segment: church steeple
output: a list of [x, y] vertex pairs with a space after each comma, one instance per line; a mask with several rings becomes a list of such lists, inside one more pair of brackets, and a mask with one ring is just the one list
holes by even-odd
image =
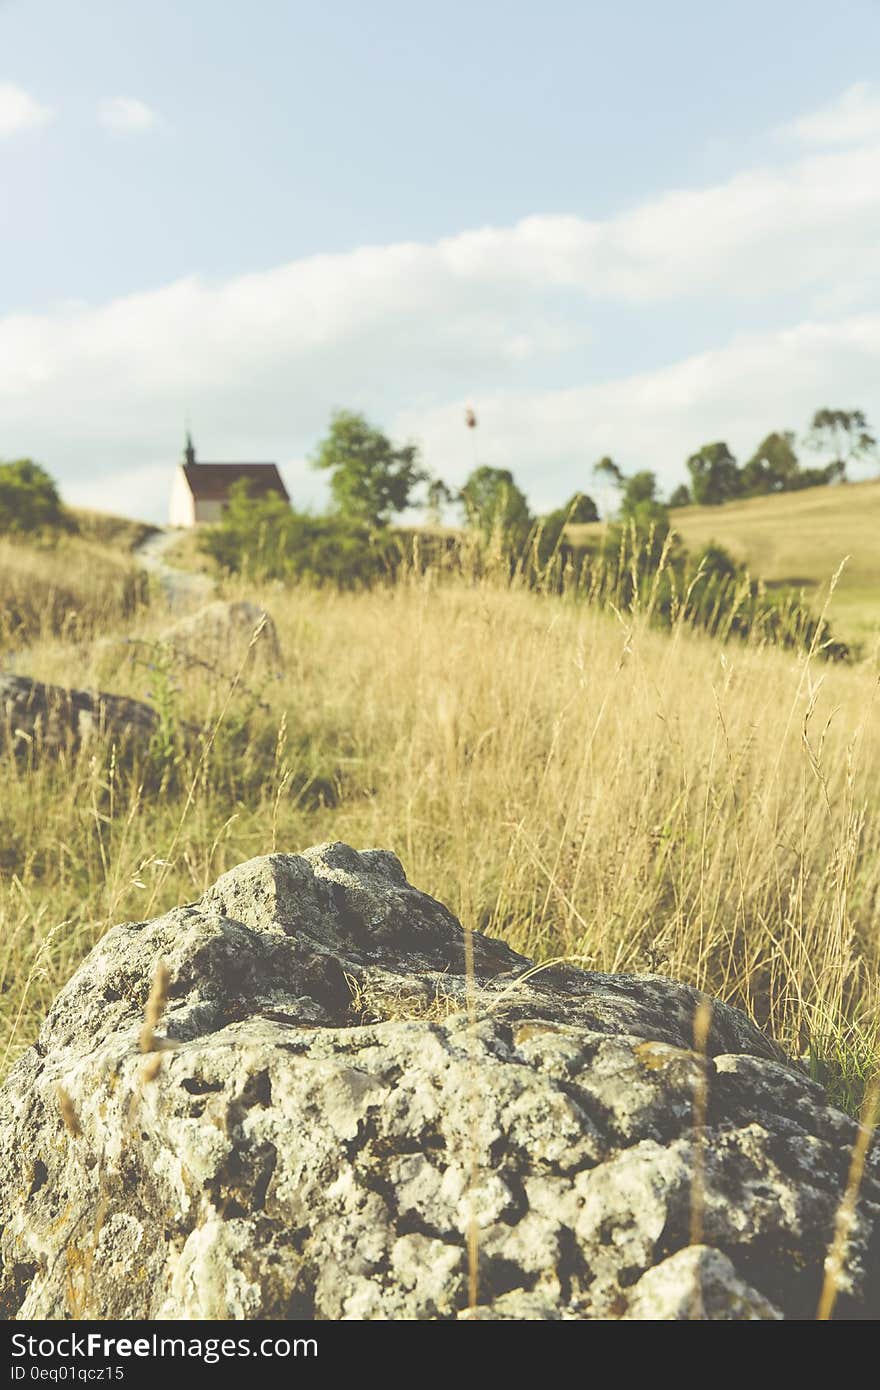
[[184, 461], [185, 465], [194, 465], [196, 462], [196, 456], [194, 447], [190, 432], [187, 430], [184, 454]]

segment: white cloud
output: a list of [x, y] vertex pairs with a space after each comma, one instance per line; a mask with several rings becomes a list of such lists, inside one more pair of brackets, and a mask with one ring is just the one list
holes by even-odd
[[41, 104], [23, 88], [13, 83], [0, 82], [0, 138], [45, 125], [51, 120], [53, 114], [51, 109]]
[[116, 97], [102, 102], [99, 108], [99, 119], [105, 127], [117, 133], [130, 134], [144, 133], [157, 127], [159, 123], [158, 112], [139, 99], [128, 97]]
[[[3, 453], [33, 452], [60, 476], [69, 497], [127, 497], [126, 509], [159, 516], [165, 507], [163, 479], [177, 454], [187, 413], [204, 456], [302, 458], [336, 406], [361, 408], [395, 429], [423, 436], [433, 468], [455, 480], [470, 464], [460, 417], [465, 400], [475, 398], [481, 420], [477, 441], [487, 460], [511, 466], [540, 506], [585, 485], [583, 470], [606, 451], [628, 466], [652, 467], [671, 482], [694, 444], [725, 437], [736, 450], [750, 449], [771, 427], [802, 427], [817, 405], [854, 405], [880, 416], [876, 362], [880, 344], [880, 140], [856, 144], [750, 170], [709, 188], [672, 191], [605, 222], [566, 216], [533, 216], [511, 227], [475, 229], [433, 244], [405, 243], [316, 256], [214, 284], [196, 276], [99, 306], [72, 305], [51, 313], [0, 318], [0, 412], [4, 422]], [[314, 497], [318, 484], [300, 462], [289, 469], [295, 498]], [[759, 316], [762, 332], [732, 339], [727, 324]], [[626, 334], [652, 370], [626, 370]]]
[[504, 283], [513, 281], [573, 288], [597, 297], [649, 303], [711, 292], [722, 297], [757, 297], [786, 290], [798, 290], [824, 281], [880, 272], [880, 137], [870, 146], [800, 159], [783, 168], [766, 167], [744, 172], [721, 184], [698, 190], [673, 190], [603, 224], [570, 217], [530, 217], [511, 229], [488, 229], [459, 236], [437, 247], [441, 257], [454, 275]]
[[880, 139], [880, 89], [866, 82], [859, 82], [847, 89], [837, 100], [815, 112], [806, 115], [782, 127], [780, 133], [803, 143], [821, 146], [841, 145]]

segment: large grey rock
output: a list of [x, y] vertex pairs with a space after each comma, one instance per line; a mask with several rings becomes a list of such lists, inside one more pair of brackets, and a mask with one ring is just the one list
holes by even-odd
[[148, 744], [156, 728], [158, 716], [150, 706], [123, 696], [65, 688], [37, 681], [21, 675], [0, 673], [0, 743], [7, 743], [18, 753], [47, 751], [52, 752], [78, 747], [100, 731], [121, 743]]
[[[498, 941], [474, 937], [476, 980], [469, 1006], [462, 930], [445, 907], [411, 887], [394, 855], [337, 845], [252, 860], [222, 877], [199, 901], [150, 922], [118, 925], [101, 941], [58, 997], [33, 1048], [20, 1059], [0, 1095], [0, 1302], [6, 1316], [147, 1318], [807, 1318], [815, 1311], [856, 1127], [738, 1011], [715, 1004], [705, 1060], [690, 1048], [698, 992], [669, 980], [602, 975], [559, 967], [527, 974], [529, 963]], [[875, 1318], [880, 1312], [880, 1155], [870, 1153], [840, 1288], [839, 1314]], [[171, 984], [157, 1031], [167, 1050], [142, 1053], [145, 1007], [162, 961]], [[469, 1300], [468, 1235], [474, 1231], [478, 1255], [478, 1296]], [[705, 1081], [705, 1124], [695, 1136], [694, 1098]], [[704, 1176], [695, 1185], [695, 1141]]]
[[217, 599], [182, 619], [162, 633], [162, 640], [189, 664], [202, 664], [212, 669], [234, 672], [242, 665], [249, 667], [262, 665], [278, 671], [283, 664], [277, 629], [271, 616], [260, 606], [245, 600], [230, 601]]

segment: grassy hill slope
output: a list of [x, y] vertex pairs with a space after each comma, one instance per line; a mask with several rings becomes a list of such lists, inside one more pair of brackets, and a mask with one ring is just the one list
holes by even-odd
[[121, 552], [133, 551], [141, 542], [160, 529], [153, 524], [118, 516], [114, 514], [80, 508], [69, 508], [68, 512], [73, 521], [77, 533], [81, 538]]
[[833, 628], [844, 638], [873, 645], [880, 633], [880, 481], [812, 489], [785, 495], [753, 499], [720, 507], [687, 508], [673, 512], [673, 523], [688, 546], [695, 549], [713, 539], [722, 544], [768, 582], [797, 584], [809, 588], [826, 584], [844, 557], [849, 557], [831, 606]]
[[[84, 642], [127, 625], [148, 600], [148, 581], [132, 554], [126, 537], [113, 530], [111, 541], [95, 538], [94, 530], [85, 533], [63, 534], [51, 539], [31, 539], [0, 536], [0, 668], [9, 654], [43, 640], [62, 639], [71, 643]], [[76, 661], [69, 665], [66, 678], [76, 684]]]

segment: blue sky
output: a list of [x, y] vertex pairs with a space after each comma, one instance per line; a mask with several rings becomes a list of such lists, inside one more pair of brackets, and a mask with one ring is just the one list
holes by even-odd
[[458, 482], [474, 460], [461, 423], [465, 402], [477, 405], [479, 459], [511, 467], [539, 508], [591, 486], [591, 461], [609, 451], [627, 468], [654, 467], [667, 486], [680, 479], [689, 449], [720, 436], [744, 454], [772, 427], [803, 428], [816, 405], [860, 405], [880, 425], [880, 6], [873, 1], [744, 3], [728, 10], [693, 3], [395, 4], [206, 3], [202, 0], [0, 0], [0, 456], [34, 455], [48, 466], [73, 501], [160, 518], [187, 416], [205, 458], [277, 458], [299, 503], [320, 503], [322, 482], [304, 464], [334, 406], [360, 407], [394, 434], [419, 439], [431, 467]]

